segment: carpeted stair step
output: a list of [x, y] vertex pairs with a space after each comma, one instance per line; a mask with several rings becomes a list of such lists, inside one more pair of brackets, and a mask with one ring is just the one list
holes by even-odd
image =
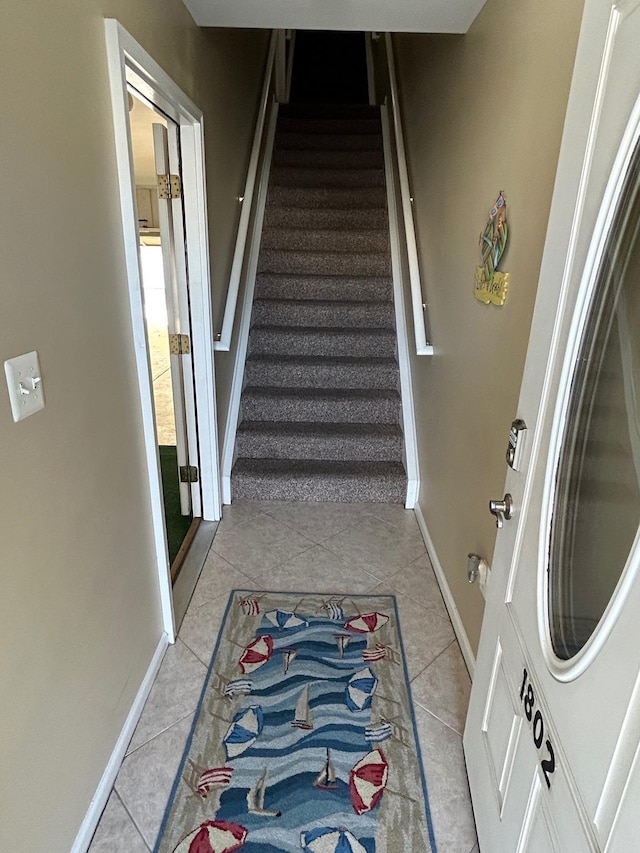
[[351, 169], [384, 169], [384, 158], [382, 149], [366, 150], [332, 149], [324, 147], [322, 148], [282, 148], [274, 152], [273, 165], [278, 168], [287, 167], [346, 170]]
[[294, 500], [356, 502], [381, 502], [404, 503], [407, 487], [406, 473], [400, 462], [358, 461], [341, 462], [318, 460], [299, 460], [247, 459], [240, 457], [236, 461], [232, 475], [232, 490], [235, 499], [264, 500], [267, 495], [270, 500]]
[[259, 386], [246, 386], [243, 391], [241, 404], [243, 420], [312, 422], [333, 423], [378, 423], [397, 424], [400, 420], [400, 397], [396, 390], [349, 389], [294, 389]]
[[385, 188], [385, 178], [384, 171], [379, 168], [340, 169], [332, 168], [309, 168], [289, 166], [274, 166], [271, 171], [271, 188], [276, 186], [301, 188], [312, 187], [329, 188], [333, 187], [340, 188], [346, 187], [353, 188], [374, 187]]
[[388, 253], [367, 253], [320, 251], [313, 252], [273, 249], [264, 249], [259, 253], [258, 272], [297, 274], [348, 275], [373, 276], [387, 276], [391, 274], [391, 265]]
[[245, 458], [306, 459], [352, 461], [402, 461], [403, 451], [403, 434], [398, 424], [362, 424], [273, 422], [243, 421], [238, 428], [236, 444], [237, 455]]
[[349, 276], [291, 275], [271, 273], [261, 273], [256, 277], [255, 298], [260, 299], [272, 298], [329, 301], [384, 301], [391, 300], [393, 296], [393, 286], [390, 277], [359, 277]]
[[294, 133], [329, 135], [381, 135], [381, 122], [379, 117], [363, 118], [316, 118], [310, 117], [306, 118], [290, 117], [283, 115], [278, 117], [277, 128], [278, 133]]
[[388, 221], [386, 208], [366, 208], [362, 209], [348, 208], [308, 208], [290, 207], [277, 205], [267, 205], [265, 220], [267, 230], [278, 228], [294, 228], [324, 231], [326, 230], [339, 231], [346, 229], [365, 232], [378, 229], [388, 235]]
[[378, 329], [355, 330], [351, 328], [333, 329], [312, 327], [285, 328], [278, 326], [254, 326], [251, 330], [249, 341], [249, 354], [255, 355], [349, 356], [395, 358], [396, 350], [396, 336], [394, 330]]
[[346, 134], [342, 135], [298, 132], [294, 129], [286, 132], [279, 130], [276, 134], [274, 144], [274, 151], [281, 151], [290, 149], [299, 150], [308, 150], [383, 151], [383, 140], [380, 134]]
[[279, 116], [291, 118], [327, 118], [331, 119], [348, 118], [363, 118], [380, 120], [380, 107], [375, 105], [359, 104], [344, 104], [290, 103], [281, 105], [279, 109]]
[[391, 302], [349, 302], [345, 301], [331, 302], [283, 299], [254, 300], [252, 320], [256, 325], [264, 325], [294, 327], [300, 326], [307, 327], [346, 328], [394, 328], [394, 310]]
[[274, 387], [341, 388], [398, 389], [398, 368], [394, 358], [313, 357], [315, 356], [253, 356], [249, 357], [246, 363], [245, 380], [248, 385], [264, 385]]
[[286, 207], [313, 208], [336, 208], [355, 209], [378, 208], [386, 210], [386, 189], [382, 187], [354, 187], [346, 189], [339, 187], [305, 187], [270, 186], [267, 207], [278, 205]]
[[381, 229], [358, 230], [354, 229], [347, 229], [339, 230], [333, 229], [282, 227], [267, 227], [263, 231], [261, 248], [266, 249], [276, 249], [314, 252], [318, 251], [388, 253], [389, 249], [389, 240], [387, 232]]

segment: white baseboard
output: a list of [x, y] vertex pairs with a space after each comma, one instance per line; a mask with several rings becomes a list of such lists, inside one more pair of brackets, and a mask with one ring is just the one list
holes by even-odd
[[72, 847], [70, 853], [86, 853], [90, 844], [103, 811], [106, 805], [130, 741], [140, 717], [169, 644], [168, 635], [163, 633], [130, 710], [107, 765]]
[[442, 594], [448, 612], [467, 667], [473, 680], [475, 666], [475, 657], [461, 618], [437, 554], [419, 503], [415, 503], [414, 510], [418, 524]]

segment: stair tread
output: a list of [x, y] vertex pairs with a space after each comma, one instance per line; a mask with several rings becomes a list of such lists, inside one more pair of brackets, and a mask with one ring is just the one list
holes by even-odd
[[402, 431], [399, 424], [377, 423], [351, 423], [271, 421], [243, 420], [238, 428], [238, 433], [261, 433], [274, 435], [283, 434], [294, 436], [339, 436], [343, 437], [375, 435], [385, 437], [395, 437], [402, 436]]
[[257, 361], [271, 363], [299, 363], [305, 365], [327, 364], [351, 366], [352, 365], [396, 365], [396, 359], [389, 357], [375, 357], [339, 356], [287, 355], [251, 354], [247, 357], [247, 361]]
[[312, 475], [321, 476], [364, 475], [368, 477], [396, 475], [406, 481], [406, 474], [402, 463], [397, 461], [356, 461], [295, 459], [291, 460], [277, 459], [258, 459], [238, 457], [233, 469], [233, 473], [250, 472], [280, 473], [293, 478]]
[[[312, 302], [313, 307], [322, 308], [329, 308], [333, 307], [337, 309], [335, 310], [353, 307], [359, 308], [363, 306], [370, 307], [388, 307], [393, 304], [391, 299], [379, 300], [325, 300], [319, 299]], [[311, 300], [270, 297], [259, 297], [254, 300], [254, 304], [273, 305], [273, 306], [284, 305], [300, 306], [308, 307]]]
[[313, 399], [335, 401], [364, 400], [399, 400], [399, 392], [394, 389], [373, 389], [365, 388], [341, 389], [293, 388], [284, 388], [276, 386], [269, 386], [247, 385], [243, 390], [243, 395], [254, 397], [281, 398], [279, 399], [292, 398], [302, 400], [309, 400]]
[[285, 326], [259, 323], [251, 326], [251, 330], [281, 334], [285, 332], [292, 335], [309, 335], [314, 334], [364, 336], [378, 336], [382, 338], [395, 337], [395, 330], [391, 327], [336, 327], [314, 326]]

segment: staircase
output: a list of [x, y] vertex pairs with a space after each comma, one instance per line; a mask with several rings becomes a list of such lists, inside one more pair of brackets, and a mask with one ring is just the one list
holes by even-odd
[[233, 498], [253, 499], [405, 502], [407, 488], [401, 416], [384, 167], [379, 108], [359, 105], [320, 106], [312, 104], [280, 107], [260, 251], [231, 486]]

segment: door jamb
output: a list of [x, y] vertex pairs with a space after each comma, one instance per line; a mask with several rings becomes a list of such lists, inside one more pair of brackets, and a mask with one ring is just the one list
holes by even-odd
[[106, 19], [105, 26], [109, 78], [113, 115], [124, 250], [129, 292], [134, 347], [140, 395], [152, 520], [163, 624], [171, 643], [176, 638], [169, 561], [166, 540], [160, 468], [156, 433], [150, 363], [146, 339], [138, 245], [138, 236], [132, 149], [128, 115], [128, 84], [132, 85], [146, 98], [177, 123], [180, 133], [186, 245], [190, 287], [192, 347], [198, 422], [202, 515], [205, 520], [218, 521], [221, 516], [221, 499], [214, 369], [207, 215], [205, 186], [203, 120], [202, 113], [153, 59], [115, 19]]

